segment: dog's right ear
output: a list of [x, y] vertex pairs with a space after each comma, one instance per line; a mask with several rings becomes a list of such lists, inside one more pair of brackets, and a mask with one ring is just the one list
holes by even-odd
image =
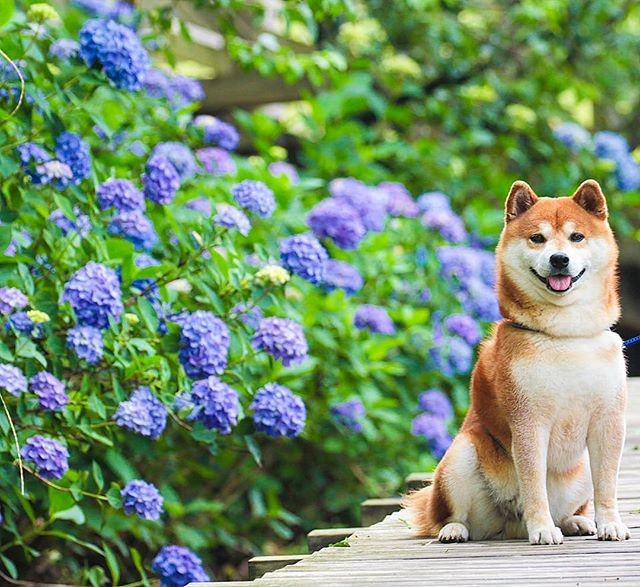
[[519, 180], [513, 183], [506, 201], [505, 212], [505, 223], [511, 221], [528, 210], [538, 201], [538, 197], [527, 183]]

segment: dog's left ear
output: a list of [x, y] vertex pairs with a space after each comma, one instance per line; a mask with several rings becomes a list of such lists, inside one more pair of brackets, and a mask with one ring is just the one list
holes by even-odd
[[601, 188], [597, 181], [590, 179], [583, 182], [572, 196], [573, 201], [582, 207], [586, 211], [602, 220], [607, 220], [608, 214], [606, 200]]
[[538, 197], [532, 189], [526, 182], [520, 180], [513, 183], [507, 198], [505, 209], [505, 222], [510, 222], [528, 210], [537, 203]]

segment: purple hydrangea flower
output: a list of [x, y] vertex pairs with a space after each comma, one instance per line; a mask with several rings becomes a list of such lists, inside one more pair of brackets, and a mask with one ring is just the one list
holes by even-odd
[[441, 459], [453, 440], [447, 430], [444, 420], [431, 414], [424, 413], [418, 416], [413, 420], [411, 433], [415, 436], [422, 436], [426, 439], [435, 458]]
[[261, 320], [252, 340], [252, 346], [257, 350], [262, 350], [270, 354], [276, 359], [281, 359], [284, 366], [305, 361], [308, 351], [308, 345], [302, 327], [292, 320], [272, 317]]
[[462, 314], [453, 314], [446, 318], [445, 322], [445, 326], [450, 333], [462, 337], [468, 344], [473, 345], [477, 344], [481, 339], [481, 333], [479, 325], [472, 317]]
[[331, 181], [329, 185], [329, 190], [332, 196], [338, 200], [344, 201], [357, 211], [366, 230], [379, 231], [383, 229], [386, 216], [387, 200], [387, 196], [384, 191], [369, 187], [360, 181], [353, 178], [338, 178]]
[[239, 141], [239, 135], [237, 130], [232, 124], [226, 123], [213, 116], [202, 115], [197, 117], [193, 120], [195, 125], [203, 128], [205, 142], [218, 146], [228, 151], [232, 151], [236, 149]]
[[621, 158], [617, 161], [616, 170], [615, 174], [618, 186], [622, 191], [632, 191], [640, 188], [640, 166], [632, 156], [628, 155], [627, 157]]
[[80, 30], [79, 36], [81, 56], [90, 67], [96, 64], [100, 65], [109, 79], [120, 89], [134, 91], [141, 88], [146, 73], [150, 66], [149, 56], [136, 35], [132, 30], [111, 20], [101, 20], [97, 19], [87, 21]]
[[180, 107], [201, 101], [205, 98], [205, 93], [201, 83], [195, 79], [180, 75], [174, 75], [169, 78], [168, 96], [171, 103], [176, 107]]
[[116, 423], [120, 426], [152, 439], [158, 438], [166, 426], [167, 416], [167, 410], [162, 402], [154, 396], [148, 387], [142, 386], [134, 391], [128, 400], [121, 402], [118, 407], [114, 416]]
[[199, 197], [185, 203], [185, 207], [200, 213], [207, 218], [211, 217], [212, 211], [212, 204], [210, 200], [206, 197]]
[[21, 450], [21, 455], [24, 460], [33, 464], [40, 476], [48, 480], [55, 479], [61, 479], [69, 468], [68, 463], [69, 454], [67, 448], [59, 442], [53, 439], [39, 435], [37, 435], [27, 439]]
[[28, 304], [28, 299], [19, 289], [12, 287], [0, 287], [0, 313], [6, 315], [11, 313], [16, 310], [20, 310]]
[[172, 141], [160, 143], [155, 146], [151, 154], [151, 158], [158, 156], [168, 159], [175, 169], [182, 180], [192, 177], [197, 172], [197, 164], [190, 148], [184, 144], [179, 142]]
[[159, 204], [169, 204], [173, 199], [177, 190], [180, 186], [180, 177], [177, 171], [171, 162], [166, 157], [156, 156], [149, 159], [146, 165], [146, 172], [142, 177], [144, 188], [144, 194], [151, 200]]
[[196, 155], [207, 172], [217, 176], [221, 176], [227, 174], [234, 174], [236, 171], [236, 165], [229, 153], [224, 149], [216, 147], [206, 147], [196, 151]]
[[388, 314], [385, 308], [378, 306], [369, 304], [365, 304], [358, 307], [354, 316], [354, 325], [359, 329], [368, 328], [372, 333], [395, 334], [395, 326], [392, 320]]
[[69, 39], [59, 39], [51, 44], [49, 50], [49, 56], [56, 58], [62, 61], [66, 61], [79, 56], [80, 46], [76, 41]]
[[118, 321], [123, 310], [123, 305], [121, 299], [120, 284], [116, 271], [94, 262], [90, 262], [74, 273], [64, 287], [60, 302], [70, 302], [80, 324], [105, 329], [109, 327], [109, 318]]
[[359, 271], [353, 266], [345, 262], [329, 259], [325, 264], [325, 272], [324, 279], [321, 286], [327, 291], [332, 291], [336, 289], [343, 289], [347, 294], [352, 295], [361, 289], [364, 283], [363, 279]]
[[244, 212], [237, 208], [227, 204], [222, 203], [217, 205], [217, 212], [214, 218], [214, 224], [220, 226], [238, 230], [243, 236], [247, 236], [251, 229], [251, 224], [248, 218]]
[[28, 142], [18, 146], [17, 149], [21, 166], [29, 176], [34, 184], [40, 184], [42, 179], [40, 174], [36, 172], [36, 166], [43, 163], [51, 161], [52, 157], [47, 151], [35, 143]]
[[326, 250], [314, 236], [309, 234], [300, 234], [285, 238], [280, 240], [280, 258], [285, 268], [317, 286], [322, 283], [325, 275], [325, 267], [329, 258]]
[[61, 162], [67, 164], [71, 170], [73, 175], [73, 183], [77, 184], [90, 175], [91, 167], [91, 156], [89, 146], [79, 135], [69, 132], [64, 132], [57, 137], [55, 147], [55, 154]]
[[449, 199], [446, 195], [441, 192], [425, 192], [418, 197], [417, 201], [420, 211], [425, 212], [440, 211], [444, 210], [446, 211], [451, 210]]
[[58, 411], [63, 409], [69, 401], [69, 399], [65, 391], [65, 385], [53, 375], [45, 371], [41, 371], [29, 379], [29, 385], [32, 392], [38, 396], [40, 407], [47, 410]]
[[82, 212], [78, 206], [74, 206], [73, 211], [75, 216], [75, 220], [69, 219], [61, 209], [57, 209], [52, 212], [49, 217], [49, 220], [58, 226], [62, 231], [65, 236], [71, 234], [76, 234], [83, 239], [88, 234], [92, 227], [91, 222], [88, 216]]
[[441, 265], [441, 274], [446, 279], [456, 279], [459, 283], [463, 283], [471, 279], [475, 278], [479, 279], [488, 286], [492, 286], [495, 282], [495, 257], [492, 253], [468, 247], [441, 247], [437, 249], [436, 253]]
[[276, 204], [273, 191], [269, 188], [263, 182], [254, 180], [246, 180], [234, 185], [231, 190], [234, 198], [240, 206], [264, 218], [271, 216], [275, 210]]
[[238, 393], [226, 383], [212, 375], [204, 379], [194, 382], [190, 391], [186, 396], [180, 399], [180, 404], [192, 407], [188, 419], [202, 422], [206, 428], [219, 430], [223, 434], [229, 434], [237, 422], [239, 407]]
[[293, 393], [287, 387], [274, 383], [269, 383], [257, 391], [249, 408], [254, 411], [253, 420], [257, 431], [263, 432], [272, 437], [283, 436], [292, 438], [299, 435], [304, 428], [306, 419], [306, 408], [301, 398]]
[[434, 367], [446, 376], [465, 375], [471, 370], [473, 349], [465, 340], [455, 337], [444, 337], [429, 350], [430, 359]]
[[478, 319], [491, 322], [501, 319], [498, 301], [496, 293], [493, 287], [487, 286], [484, 282], [476, 278], [465, 280], [464, 285], [456, 295], [461, 302], [464, 310]]
[[5, 326], [6, 331], [13, 329], [23, 334], [33, 336], [37, 338], [42, 336], [42, 326], [39, 324], [36, 325], [29, 317], [27, 312], [15, 312], [11, 314]]
[[554, 127], [553, 134], [556, 139], [572, 150], [576, 151], [590, 143], [591, 136], [589, 132], [584, 128], [578, 124], [573, 122], [563, 122]]
[[179, 358], [188, 376], [194, 379], [203, 379], [211, 375], [220, 375], [226, 367], [230, 340], [228, 328], [223, 321], [210, 312], [202, 311], [197, 311], [182, 318], [180, 322], [182, 328], [180, 342]]
[[440, 233], [443, 238], [452, 243], [459, 243], [463, 241], [467, 238], [467, 233], [465, 229], [463, 220], [451, 210], [441, 209], [443, 210], [435, 209], [424, 213], [421, 220], [423, 225], [428, 228], [436, 230]]
[[150, 97], [158, 99], [163, 98], [170, 98], [170, 81], [168, 76], [162, 71], [156, 68], [150, 68], [145, 74], [142, 82], [143, 88]]
[[391, 215], [397, 217], [417, 217], [420, 211], [417, 203], [413, 199], [410, 193], [404, 185], [398, 182], [383, 182], [378, 185], [378, 189], [383, 190], [387, 195], [387, 212]]
[[331, 238], [337, 246], [343, 249], [355, 249], [365, 235], [366, 230], [357, 211], [344, 201], [333, 198], [328, 198], [318, 203], [310, 212], [307, 219], [308, 224], [318, 238]]
[[62, 189], [72, 183], [74, 178], [72, 168], [67, 164], [57, 160], [53, 160], [42, 163], [36, 166], [34, 171], [30, 174], [32, 178], [32, 182], [36, 185], [43, 185], [51, 183], [58, 189]]
[[248, 308], [245, 303], [238, 303], [231, 309], [230, 313], [232, 318], [237, 318], [250, 328], [254, 330], [258, 327], [260, 322], [263, 318], [263, 314], [262, 309], [258, 306], [252, 306]]
[[291, 184], [295, 184], [299, 183], [300, 178], [296, 169], [293, 165], [283, 161], [272, 162], [268, 167], [268, 171], [272, 176], [277, 177], [282, 175], [286, 176], [289, 180]]
[[142, 480], [132, 480], [125, 485], [121, 490], [122, 504], [123, 509], [126, 514], [135, 514], [145, 520], [158, 520], [163, 512], [163, 498], [155, 486]]
[[141, 210], [122, 211], [113, 217], [108, 227], [108, 231], [112, 234], [119, 235], [133, 243], [136, 249], [149, 250], [153, 248], [158, 240], [158, 236], [152, 223], [144, 214]]
[[203, 568], [201, 559], [191, 551], [184, 547], [175, 545], [163, 546], [152, 562], [152, 570], [159, 575], [162, 587], [183, 587], [192, 582], [197, 582], [210, 581], [209, 577]]
[[77, 326], [67, 331], [67, 346], [73, 350], [79, 358], [85, 359], [90, 364], [95, 364], [102, 358], [104, 349], [104, 343], [102, 333], [100, 330], [91, 326]]
[[120, 211], [143, 210], [145, 205], [144, 195], [131, 181], [124, 179], [119, 179], [111, 178], [98, 186], [96, 193], [101, 209], [107, 209], [113, 207]]
[[337, 420], [348, 428], [355, 432], [361, 432], [362, 428], [362, 420], [366, 415], [366, 410], [361, 400], [357, 398], [340, 403], [334, 404], [331, 408], [331, 412]]
[[617, 161], [621, 160], [627, 157], [629, 153], [629, 146], [627, 140], [619, 134], [611, 131], [602, 131], [594, 134], [594, 149], [597, 156], [601, 158]]
[[20, 369], [10, 364], [0, 364], [0, 388], [2, 388], [12, 395], [17, 396], [26, 391], [27, 389], [27, 381]]
[[437, 389], [430, 389], [420, 394], [418, 400], [418, 407], [422, 410], [445, 421], [451, 419], [453, 416], [453, 408], [449, 397], [441, 391]]

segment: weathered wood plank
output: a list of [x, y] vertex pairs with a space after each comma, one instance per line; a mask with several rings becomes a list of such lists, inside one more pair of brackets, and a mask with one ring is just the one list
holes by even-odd
[[401, 497], [391, 497], [393, 498], [371, 499], [364, 500], [361, 505], [361, 524], [366, 527], [381, 521], [388, 515], [399, 510], [401, 501]]
[[432, 484], [433, 480], [433, 471], [428, 473], [413, 473], [407, 476], [405, 480], [405, 483], [407, 490], [418, 490], [423, 488]]
[[249, 567], [249, 577], [251, 581], [262, 576], [266, 573], [274, 571], [299, 562], [310, 556], [308, 555], [303, 554], [299, 555], [286, 555], [264, 556], [257, 556], [252, 558], [248, 561]]
[[355, 532], [361, 530], [361, 528], [333, 528], [329, 529], [314, 529], [307, 534], [307, 541], [309, 552], [315, 552], [321, 549], [342, 541], [346, 539]]

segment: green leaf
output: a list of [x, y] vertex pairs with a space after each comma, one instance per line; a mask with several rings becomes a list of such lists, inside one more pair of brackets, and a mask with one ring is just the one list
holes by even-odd
[[17, 569], [15, 565], [9, 558], [4, 555], [0, 554], [0, 559], [3, 563], [5, 567], [13, 579], [18, 579], [18, 573]]
[[117, 559], [115, 555], [109, 546], [103, 541], [102, 544], [105, 553], [105, 557], [107, 565], [109, 569], [113, 581], [113, 585], [117, 585], [119, 581], [120, 577], [120, 571]]
[[68, 520], [80, 525], [84, 524], [86, 520], [84, 513], [80, 507], [80, 506], [76, 504], [70, 508], [56, 513], [51, 517], [54, 519]]
[[122, 508], [122, 502], [121, 491], [119, 487], [113, 482], [111, 486], [106, 494], [109, 504], [116, 509]]
[[49, 515], [53, 517], [60, 512], [68, 510], [76, 504], [76, 501], [70, 493], [56, 489], [52, 487], [48, 487], [49, 507]]
[[3, 0], [0, 3], [0, 27], [4, 27], [12, 18], [15, 10], [15, 5], [14, 0]]
[[10, 349], [9, 348], [4, 342], [0, 341], [0, 359], [7, 361], [13, 361], [13, 354], [12, 354]]
[[0, 228], [0, 251], [4, 251], [9, 245], [11, 241], [12, 237], [12, 230], [11, 225], [2, 225]]
[[154, 333], [158, 331], [159, 321], [156, 312], [150, 302], [144, 297], [140, 297], [138, 300], [137, 305], [140, 311], [143, 320], [146, 326], [150, 331]]
[[87, 404], [88, 408], [94, 413], [101, 417], [102, 419], [106, 419], [106, 408], [104, 404], [96, 394], [91, 394], [88, 399]]
[[104, 485], [104, 479], [102, 471], [100, 467], [96, 461], [92, 461], [92, 472], [93, 478], [99, 491], [101, 491]]
[[130, 552], [133, 563], [136, 568], [140, 574], [145, 586], [146, 587], [150, 587], [146, 572], [143, 564], [141, 555], [137, 549], [133, 547], [130, 547]]
[[258, 466], [262, 466], [261, 455], [261, 450], [255, 440], [252, 436], [245, 435], [244, 439], [246, 446], [255, 462]]

